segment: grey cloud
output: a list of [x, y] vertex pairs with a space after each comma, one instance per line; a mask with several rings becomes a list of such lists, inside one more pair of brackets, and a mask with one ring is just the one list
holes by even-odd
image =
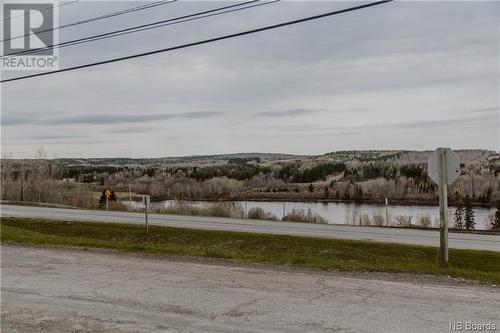
[[118, 128], [112, 129], [108, 132], [112, 133], [119, 134], [144, 133], [150, 132], [154, 130], [153, 128], [147, 127], [124, 127], [122, 128]]
[[[70, 125], [74, 133], [93, 133], [118, 140], [114, 145], [103, 139], [103, 143], [87, 148], [87, 140], [70, 139], [71, 149], [64, 147], [62, 138], [53, 150], [66, 154], [107, 155], [180, 155], [248, 150], [274, 150], [305, 153], [370, 146], [374, 148], [401, 147], [432, 148], [436, 143], [454, 139], [455, 145], [497, 148], [499, 119], [494, 117], [498, 109], [499, 2], [410, 2], [400, 1], [361, 11], [267, 32], [206, 45], [65, 74], [2, 85], [2, 138], [4, 142], [24, 142], [22, 135], [37, 134], [40, 127], [58, 132], [62, 125]], [[96, 61], [212, 37], [350, 6], [347, 1], [309, 2], [282, 2], [252, 10], [220, 16], [215, 19], [176, 25], [60, 50], [60, 58], [64, 67]], [[193, 1], [135, 14], [132, 19], [124, 17], [106, 21], [106, 31], [211, 8], [214, 3]], [[74, 7], [62, 7], [61, 20], [68, 22], [114, 10], [123, 3], [85, 1]], [[60, 40], [69, 40], [80, 37], [78, 29], [62, 29]], [[154, 123], [168, 124], [169, 145], [159, 136], [168, 134]], [[225, 115], [192, 112], [186, 110], [225, 110]], [[89, 25], [88, 35], [103, 32], [102, 25]], [[317, 135], [337, 135], [340, 140], [318, 140]], [[276, 125], [279, 131], [266, 133], [270, 125]], [[217, 131], [206, 125], [207, 120], [217, 126]], [[129, 133], [137, 133], [132, 141], [126, 140]], [[463, 128], [468, 130], [462, 137], [456, 134]], [[189, 122], [189, 134], [182, 126]], [[6, 77], [21, 74], [5, 72]], [[54, 114], [51, 110], [68, 110]], [[343, 141], [341, 135], [352, 135]], [[22, 134], [17, 127], [24, 124]]]
[[402, 128], [408, 129], [423, 128], [461, 128], [478, 127], [487, 126], [487, 127], [499, 125], [499, 120], [498, 116], [487, 114], [485, 115], [481, 115], [470, 117], [453, 118], [443, 119], [435, 119], [393, 124], [382, 125], [381, 127]]
[[468, 111], [475, 112], [500, 112], [500, 106], [495, 106], [497, 107], [491, 107], [479, 108], [471, 109]]
[[31, 123], [32, 122], [32, 118], [28, 116], [22, 115], [11, 114], [9, 113], [3, 112], [1, 119], [1, 125], [4, 126], [13, 126]]
[[[5, 142], [1, 145], [10, 146], [34, 146], [39, 147], [41, 144], [46, 145], [57, 145], [68, 146], [68, 143], [63, 140], [56, 139], [54, 140], [49, 140], [41, 142], [39, 141], [23, 141]], [[118, 141], [112, 140], [114, 141], [108, 140], [104, 141], [100, 140], [76, 140], [71, 142], [71, 144], [91, 145], [107, 143], [115, 143]]]
[[[371, 129], [389, 129], [393, 130], [402, 129], [438, 129], [470, 128], [493, 127], [499, 127], [499, 118], [489, 114], [487, 115], [481, 115], [470, 117], [463, 117], [440, 119], [434, 119], [414, 121], [404, 122], [390, 122], [372, 125], [348, 127], [352, 129], [356, 129], [360, 131], [365, 131]], [[341, 127], [341, 130], [345, 130], [347, 127]]]
[[256, 116], [269, 117], [286, 117], [293, 116], [310, 114], [319, 111], [318, 109], [317, 109], [316, 109], [295, 108], [295, 109], [284, 110], [276, 111], [272, 111], [260, 112], [256, 114]]
[[498, 106], [478, 107], [471, 107], [465, 108], [461, 107], [448, 109], [447, 111], [454, 112], [459, 112], [464, 114], [468, 114], [487, 113], [500, 112], [500, 105]]
[[309, 135], [314, 134], [318, 134], [322, 135], [327, 133], [334, 134], [355, 134], [367, 131], [373, 129], [389, 129], [393, 130], [404, 129], [431, 129], [440, 128], [445, 129], [462, 128], [499, 127], [500, 119], [494, 115], [487, 114], [481, 115], [465, 117], [461, 117], [442, 119], [436, 119], [400, 122], [389, 122], [360, 125], [339, 125], [329, 126], [307, 125], [291, 125], [283, 126], [274, 124], [265, 126], [268, 129], [272, 129], [274, 133], [287, 133], [296, 136], [300, 134]]
[[344, 126], [336, 127], [337, 130], [342, 131], [359, 131], [357, 132], [366, 131], [372, 129], [389, 129], [393, 130], [402, 129], [437, 129], [435, 128], [443, 129], [470, 128], [493, 127], [498, 127], [500, 119], [494, 115], [486, 114], [487, 115], [482, 115], [467, 117], [461, 117], [441, 119], [435, 119], [401, 122], [390, 122], [360, 126]]
[[109, 124], [132, 123], [141, 123], [165, 120], [176, 118], [182, 118], [195, 119], [215, 117], [221, 115], [222, 112], [208, 111], [206, 112], [189, 112], [165, 114], [148, 114], [126, 115], [90, 115], [69, 117], [57, 119], [48, 119], [43, 121], [44, 124], [54, 125], [73, 124], [87, 124], [98, 125]]
[[2, 125], [11, 126], [32, 124], [41, 125], [62, 125], [79, 124], [100, 125], [104, 125], [128, 123], [142, 123], [165, 120], [177, 118], [198, 119], [216, 117], [222, 115], [222, 112], [212, 111], [198, 111], [194, 112], [186, 112], [163, 114], [138, 114], [134, 115], [126, 114], [116, 115], [112, 114], [90, 115], [84, 115], [65, 117], [53, 117], [43, 118], [19, 116], [14, 116], [10, 118], [7, 118], [7, 121], [2, 121]]
[[56, 140], [75, 139], [79, 139], [84, 138], [87, 136], [80, 135], [76, 135], [70, 134], [66, 135], [62, 134], [58, 134], [52, 135], [54, 134], [50, 134], [46, 135], [35, 135], [23, 137], [23, 138], [37, 140]]

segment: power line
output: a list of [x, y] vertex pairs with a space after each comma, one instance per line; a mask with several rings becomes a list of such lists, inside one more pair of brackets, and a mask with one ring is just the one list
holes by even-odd
[[[72, 46], [104, 39], [116, 37], [133, 33], [187, 22], [237, 11], [244, 10], [277, 2], [281, 0], [274, 0], [266, 2], [260, 2], [260, 0], [252, 0], [245, 2], [221, 7], [196, 13], [186, 15], [137, 26], [82, 38], [51, 45], [41, 48], [16, 52], [5, 55], [0, 58], [9, 58], [14, 56], [32, 54], [47, 50]], [[258, 3], [250, 6], [253, 3]], [[239, 6], [250, 5], [243, 7]]]
[[[40, 9], [39, 11], [44, 11], [58, 7], [60, 7], [78, 2], [80, 0], [74, 0], [72, 1], [66, 2], [58, 4], [53, 6]], [[0, 20], [0, 22], [9, 21], [12, 19], [14, 19], [20, 17], [24, 17], [29, 15], [30, 14], [26, 13], [25, 14], [7, 18], [5, 19]]]
[[[73, 40], [37, 49], [21, 51], [20, 52], [12, 53], [2, 57], [19, 55], [22, 54], [29, 54], [36, 53], [54, 48], [59, 48], [76, 45], [89, 42], [100, 40], [102, 39], [115, 37], [128, 34], [157, 28], [169, 25], [177, 24], [190, 21], [218, 15], [226, 13], [251, 8], [276, 2], [280, 0], [274, 0], [269, 2], [261, 3], [257, 5], [249, 6], [242, 8], [235, 9], [209, 15], [199, 16], [207, 13], [216, 12], [226, 9], [241, 6], [252, 3], [258, 2], [261, 0], [252, 0], [246, 2], [217, 8], [196, 13], [159, 21], [151, 23], [105, 33]], [[190, 19], [186, 19], [186, 18], [194, 17]]]
[[[36, 33], [39, 34], [44, 33], [83, 24], [95, 21], [109, 18], [134, 12], [151, 8], [171, 3], [178, 0], [162, 0], [151, 3], [122, 10], [86, 19], [71, 23], [52, 28], [39, 31]], [[29, 33], [27, 34], [9, 38], [2, 40], [4, 42], [21, 38], [32, 35], [34, 33]]]
[[237, 37], [274, 29], [327, 17], [339, 14], [371, 7], [394, 1], [395, 0], [382, 0], [341, 10], [328, 12], [321, 14], [281, 23], [254, 29], [232, 34], [217, 37], [180, 45], [132, 55], [86, 64], [57, 70], [18, 77], [1, 80], [0, 83], [2, 83], [49, 75], [91, 67], [117, 62], [137, 58], [191, 47], [195, 46]]

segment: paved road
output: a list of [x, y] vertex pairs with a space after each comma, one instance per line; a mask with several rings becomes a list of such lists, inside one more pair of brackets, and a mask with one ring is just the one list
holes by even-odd
[[[438, 231], [388, 228], [365, 227], [334, 225], [276, 222], [252, 220], [168, 215], [149, 214], [149, 223], [157, 225], [212, 230], [223, 230], [245, 232], [292, 235], [344, 239], [361, 240], [433, 246], [439, 246], [439, 235]], [[1, 216], [31, 217], [64, 220], [144, 224], [144, 215], [139, 213], [125, 212], [109, 212], [101, 211], [21, 206], [1, 205]], [[500, 235], [488, 235], [449, 233], [449, 247], [455, 248], [487, 250], [500, 252]]]
[[234, 332], [449, 332], [449, 321], [468, 321], [500, 325], [499, 311], [500, 295], [497, 288], [474, 286], [446, 286], [431, 282], [400, 282], [340, 276], [335, 274], [287, 269], [280, 270], [255, 267], [233, 267], [221, 264], [190, 262], [97, 252], [29, 247], [1, 246], [1, 263], [1, 328], [3, 332]]

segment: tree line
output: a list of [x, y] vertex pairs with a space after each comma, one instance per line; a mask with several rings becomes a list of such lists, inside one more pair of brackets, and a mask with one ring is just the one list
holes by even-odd
[[[48, 159], [42, 151], [32, 160], [12, 160], [7, 157], [2, 159], [2, 198], [12, 200], [32, 200], [39, 201], [58, 195], [59, 180], [67, 179], [89, 184], [85, 188], [101, 188], [107, 184], [128, 192], [129, 185], [139, 193], [154, 193], [159, 198], [206, 198], [253, 197], [258, 199], [329, 200], [342, 200], [363, 201], [393, 199], [428, 203], [437, 202], [436, 186], [428, 177], [425, 163], [398, 162], [393, 160], [359, 161], [334, 161], [318, 159], [310, 159], [291, 161], [261, 161], [257, 158], [236, 158], [224, 163], [201, 165], [126, 165], [122, 166], [88, 165], [62, 165]], [[458, 179], [450, 188], [450, 204], [455, 205], [467, 198], [473, 204], [483, 203], [490, 204], [500, 200], [500, 180], [495, 174], [491, 164], [497, 162], [485, 161], [466, 161], [462, 168], [462, 173]], [[78, 188], [72, 192], [81, 197], [82, 186], [68, 184], [63, 186]]]

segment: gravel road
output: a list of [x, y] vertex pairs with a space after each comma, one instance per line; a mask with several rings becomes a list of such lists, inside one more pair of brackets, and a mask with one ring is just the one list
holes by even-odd
[[320, 272], [289, 269], [277, 269], [253, 266], [231, 266], [227, 264], [117, 254], [108, 252], [40, 248], [35, 247], [1, 246], [1, 278], [2, 332], [252, 332], [449, 332], [449, 321], [493, 322], [498, 329], [500, 322], [500, 294], [498, 288], [475, 285], [446, 285], [425, 281], [391, 281], [372, 278], [358, 278]]

